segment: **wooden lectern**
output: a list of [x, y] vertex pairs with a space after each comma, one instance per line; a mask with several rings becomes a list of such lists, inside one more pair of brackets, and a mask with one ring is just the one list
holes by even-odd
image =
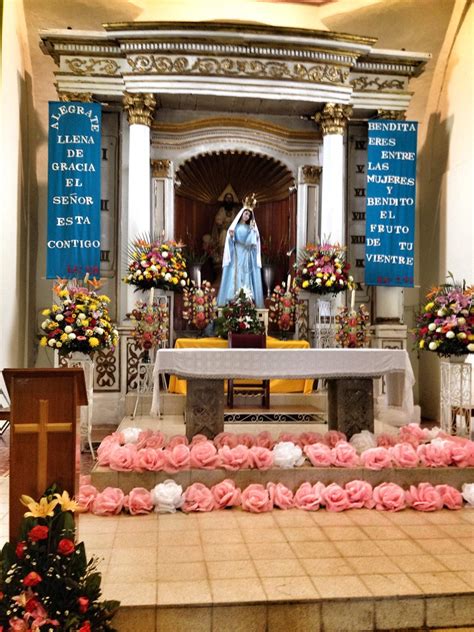
[[54, 369], [4, 369], [3, 376], [10, 396], [11, 406], [10, 421], [11, 427], [10, 450], [9, 521], [10, 541], [18, 539], [20, 523], [26, 509], [20, 502], [21, 495], [26, 494], [38, 500], [47, 487], [55, 483], [73, 495], [78, 483], [80, 457], [79, 437], [76, 429], [79, 414], [78, 407], [87, 404], [87, 397], [83, 370], [75, 368], [58, 368]]

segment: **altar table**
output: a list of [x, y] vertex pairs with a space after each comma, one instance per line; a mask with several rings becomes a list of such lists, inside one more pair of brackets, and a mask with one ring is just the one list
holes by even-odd
[[[301, 393], [308, 394], [312, 392], [313, 388], [313, 379], [307, 379], [291, 380], [283, 379], [273, 379], [270, 383], [270, 393]], [[175, 343], [175, 349], [197, 349], [220, 348], [224, 349], [228, 348], [227, 340], [216, 337], [208, 337], [204, 338], [178, 338]], [[266, 343], [268, 349], [309, 349], [309, 342], [302, 340], [292, 340], [284, 341], [271, 337], [267, 336]], [[181, 379], [172, 374], [167, 392], [182, 394], [186, 394], [186, 380]]]

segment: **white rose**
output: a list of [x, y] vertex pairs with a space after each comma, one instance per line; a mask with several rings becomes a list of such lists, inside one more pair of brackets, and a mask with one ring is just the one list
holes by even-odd
[[86, 315], [84, 313], [80, 313], [79, 315], [78, 313], [77, 319], [80, 320], [84, 320], [86, 319]]
[[434, 351], [437, 349], [437, 344], [434, 342], [430, 342], [429, 345], [429, 350]]
[[164, 251], [161, 253], [163, 258], [166, 259], [168, 256], [168, 252], [166, 251]]
[[124, 442], [127, 443], [136, 443], [139, 435], [142, 430], [141, 428], [135, 427], [126, 427], [121, 433], [123, 437]]
[[46, 329], [48, 325], [49, 320], [46, 320], [42, 322], [41, 327], [42, 329]]
[[48, 341], [48, 345], [52, 347], [56, 346], [55, 345], [55, 340], [53, 339], [49, 339]]
[[430, 323], [428, 326], [428, 330], [430, 331], [434, 331], [436, 328], [436, 324], [434, 323]]
[[469, 343], [467, 346], [468, 351], [472, 353], [474, 352], [474, 343]]
[[60, 322], [60, 321], [64, 320], [64, 316], [61, 314], [57, 314], [55, 318], [56, 320]]
[[152, 500], [155, 506], [155, 511], [161, 513], [175, 513], [177, 509], [181, 507], [184, 501], [183, 494], [183, 490], [181, 486], [177, 484], [174, 480], [169, 479], [161, 483], [156, 485], [151, 491]]
[[183, 278], [187, 278], [188, 276], [187, 272], [183, 272], [182, 274]]
[[356, 450], [360, 454], [366, 450], [377, 447], [377, 441], [374, 434], [367, 430], [363, 430], [362, 432], [354, 434], [351, 438], [349, 442]]
[[94, 331], [99, 335], [102, 335], [104, 332], [103, 328], [99, 327], [96, 327]]
[[463, 317], [461, 317], [457, 319], [458, 324], [460, 325], [464, 325], [466, 323], [466, 319]]
[[64, 329], [65, 333], [69, 333], [68, 334], [72, 332], [73, 330], [71, 326], [69, 325], [67, 325]]
[[451, 330], [446, 333], [446, 338], [451, 339], [455, 337], [455, 333]]
[[300, 465], [304, 462], [305, 458], [300, 447], [291, 442], [280, 442], [275, 445], [273, 449], [274, 460], [274, 464], [278, 467], [286, 469], [292, 468]]
[[68, 335], [69, 339], [74, 340], [76, 338], [76, 334], [75, 333], [71, 333]]
[[61, 348], [62, 346], [62, 342], [58, 341], [56, 343], [56, 348]]
[[462, 492], [461, 492], [464, 499], [468, 504], [470, 508], [474, 507], [474, 483], [470, 483], [470, 484], [467, 483], [462, 485]]
[[171, 273], [167, 272], [164, 277], [167, 281], [171, 279], [172, 277]]
[[183, 279], [180, 281], [180, 285], [184, 287], [186, 285], [186, 281]]
[[307, 268], [303, 268], [302, 273], [305, 274], [307, 273]]
[[437, 315], [440, 317], [444, 316], [445, 314], [445, 313], [444, 309], [440, 309], [437, 311]]

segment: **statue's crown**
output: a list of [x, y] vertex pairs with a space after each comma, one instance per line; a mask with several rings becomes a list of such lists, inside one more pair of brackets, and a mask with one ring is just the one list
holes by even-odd
[[253, 211], [257, 203], [257, 199], [255, 193], [251, 193], [244, 198], [243, 203], [243, 208], [249, 209]]

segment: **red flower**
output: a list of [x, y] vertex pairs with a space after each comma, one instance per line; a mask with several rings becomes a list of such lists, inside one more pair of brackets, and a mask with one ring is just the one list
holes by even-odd
[[22, 541], [19, 541], [16, 547], [16, 554], [18, 558], [22, 559], [24, 555], [24, 552], [27, 547], [26, 542]]
[[32, 612], [40, 605], [39, 601], [33, 597], [26, 602], [25, 609], [26, 611], [31, 613]]
[[75, 545], [73, 541], [69, 539], [64, 538], [59, 541], [58, 546], [58, 553], [59, 553], [65, 556], [71, 555], [75, 550]]
[[35, 542], [46, 539], [48, 535], [49, 530], [47, 526], [37, 525], [31, 529], [28, 534], [28, 538], [32, 541]]
[[79, 611], [82, 613], [86, 612], [89, 606], [89, 599], [83, 596], [78, 598]]
[[23, 584], [26, 586], [34, 586], [41, 582], [42, 581], [42, 577], [37, 573], [33, 571], [32, 570], [23, 580]]
[[79, 628], [78, 632], [91, 632], [91, 627], [89, 621], [87, 621], [83, 623], [83, 625]]

